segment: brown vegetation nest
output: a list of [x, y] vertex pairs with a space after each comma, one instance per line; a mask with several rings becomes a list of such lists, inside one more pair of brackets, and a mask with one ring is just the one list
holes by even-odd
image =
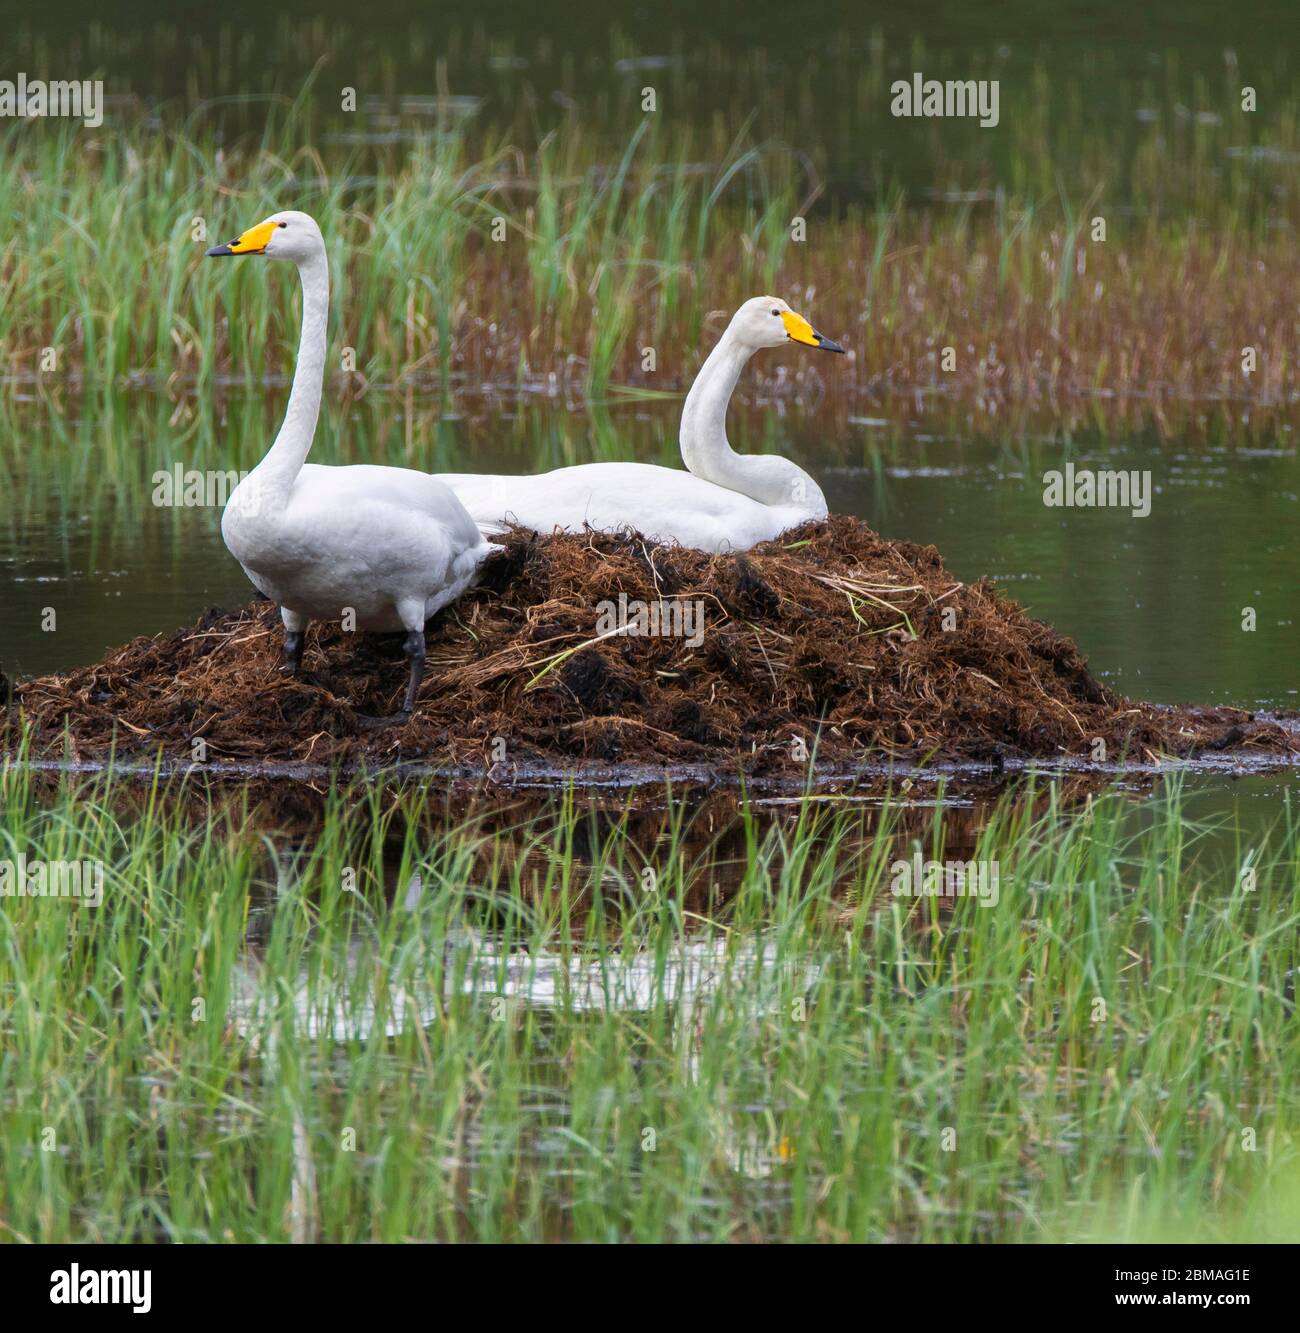
[[[980, 759], [1095, 757], [1101, 739], [1110, 758], [1136, 761], [1230, 749], [1286, 756], [1297, 749], [1296, 732], [1235, 709], [1167, 708], [1120, 698], [1091, 675], [1074, 643], [1028, 615], [984, 580], [967, 586], [947, 573], [936, 548], [885, 540], [854, 518], [838, 517], [803, 527], [743, 554], [719, 555], [651, 544], [637, 536], [510, 534], [476, 589], [429, 623], [427, 671], [416, 714], [405, 728], [365, 729], [362, 718], [395, 712], [408, 674], [399, 635], [346, 634], [334, 623], [309, 630], [303, 679], [280, 672], [282, 636], [276, 608], [261, 600], [234, 612], [209, 611], [187, 630], [127, 644], [91, 667], [17, 683], [5, 740], [12, 749], [17, 714], [33, 723], [37, 749], [62, 750], [66, 725], [77, 758], [148, 749], [188, 762], [194, 737], [204, 737], [208, 761], [275, 762], [453, 760], [463, 764], [700, 763], [769, 774], [803, 769], [805, 749], [832, 770], [896, 758]], [[623, 593], [631, 603], [698, 599], [704, 609], [702, 642], [692, 647], [684, 638], [614, 635], [596, 641], [601, 605]]]

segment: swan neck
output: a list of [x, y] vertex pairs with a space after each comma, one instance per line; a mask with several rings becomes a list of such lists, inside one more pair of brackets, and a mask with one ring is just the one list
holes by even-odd
[[821, 517], [826, 513], [825, 497], [811, 476], [790, 460], [776, 456], [737, 454], [726, 437], [725, 422], [727, 407], [740, 374], [755, 350], [734, 338], [730, 326], [705, 362], [685, 399], [680, 432], [680, 447], [685, 466], [693, 475], [769, 506], [789, 510], [792, 522], [802, 517]]
[[734, 466], [740, 459], [727, 440], [725, 425], [727, 408], [740, 374], [752, 354], [752, 350], [742, 346], [733, 338], [729, 327], [705, 361], [688, 393], [683, 409], [679, 443], [684, 464], [696, 476], [720, 485], [741, 489], [733, 486]]
[[326, 353], [329, 292], [328, 265], [323, 251], [297, 264], [302, 290], [302, 320], [297, 360], [284, 419], [275, 441], [257, 471], [266, 485], [287, 491], [301, 469], [311, 447], [320, 411]]

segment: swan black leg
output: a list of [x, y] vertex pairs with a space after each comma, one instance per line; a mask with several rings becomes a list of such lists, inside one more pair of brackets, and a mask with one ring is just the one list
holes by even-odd
[[409, 722], [414, 710], [417, 694], [423, 677], [426, 652], [426, 643], [423, 628], [409, 631], [403, 645], [403, 652], [410, 662], [410, 673], [407, 691], [400, 711], [388, 717], [371, 717], [357, 714], [358, 724], [363, 731], [373, 731], [393, 726], [404, 726]]
[[283, 650], [284, 660], [283, 670], [293, 675], [297, 675], [301, 672], [304, 649], [304, 630], [297, 631], [286, 631]]
[[408, 686], [400, 717], [401, 722], [408, 721], [413, 712], [416, 698], [423, 676], [426, 653], [426, 642], [423, 629], [410, 631], [404, 643], [403, 650], [410, 662], [410, 674]]

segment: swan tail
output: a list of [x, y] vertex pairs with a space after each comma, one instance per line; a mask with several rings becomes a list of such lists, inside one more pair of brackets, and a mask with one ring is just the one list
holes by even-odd
[[472, 577], [483, 562], [491, 556], [503, 550], [501, 545], [481, 540], [478, 545], [462, 552], [452, 563], [453, 574], [458, 579]]

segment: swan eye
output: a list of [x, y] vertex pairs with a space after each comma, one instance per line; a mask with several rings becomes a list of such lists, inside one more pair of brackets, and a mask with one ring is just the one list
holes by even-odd
[[773, 308], [770, 313], [775, 317], [779, 317], [780, 313], [779, 309]]
[[281, 229], [286, 228], [288, 224], [284, 220], [277, 224]]

